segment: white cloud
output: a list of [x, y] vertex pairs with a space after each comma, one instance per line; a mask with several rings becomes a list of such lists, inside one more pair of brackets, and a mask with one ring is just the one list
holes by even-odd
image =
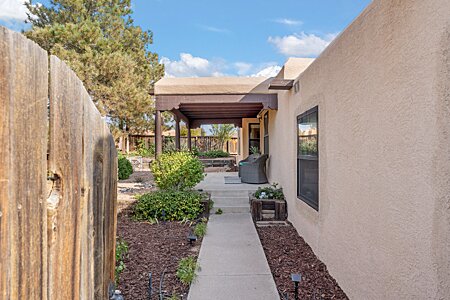
[[278, 65], [273, 65], [264, 68], [256, 73], [251, 75], [251, 77], [274, 77], [278, 74], [282, 67]]
[[299, 34], [295, 34], [281, 37], [277, 36], [268, 38], [268, 42], [276, 46], [276, 47], [281, 54], [288, 56], [311, 57], [315, 57], [319, 55], [331, 42], [338, 34], [329, 34], [323, 37], [320, 37], [314, 34], [307, 34], [302, 32]]
[[0, 20], [7, 21], [25, 21], [27, 17], [27, 13], [28, 11], [24, 4], [26, 2], [23, 0], [0, 0]]
[[230, 33], [230, 30], [222, 28], [214, 27], [212, 26], [200, 25], [200, 28], [206, 31], [208, 31], [218, 33]]
[[192, 54], [186, 53], [181, 53], [179, 60], [174, 60], [164, 57], [161, 58], [160, 62], [165, 65], [165, 77], [215, 77], [232, 76], [255, 77], [272, 77], [276, 75], [281, 68], [274, 62], [268, 62], [254, 65], [254, 64], [243, 62], [228, 63], [222, 59], [209, 60], [205, 58], [193, 56]]
[[278, 19], [274, 20], [274, 22], [285, 25], [290, 26], [299, 26], [303, 24], [303, 22], [299, 20], [284, 18], [280, 18], [282, 19]]
[[216, 61], [212, 62], [204, 58], [199, 57], [195, 57], [188, 53], [180, 53], [180, 60], [170, 60], [169, 58], [163, 57], [161, 59], [161, 63], [165, 65], [165, 72], [167, 77], [192, 77], [223, 76], [221, 71], [224, 67], [222, 61]]
[[250, 72], [253, 67], [253, 65], [249, 63], [241, 62], [238, 62], [234, 63], [234, 66], [237, 71], [237, 74], [240, 76], [246, 75]]

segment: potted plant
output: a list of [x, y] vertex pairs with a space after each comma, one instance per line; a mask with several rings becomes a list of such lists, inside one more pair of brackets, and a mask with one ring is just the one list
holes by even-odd
[[277, 183], [273, 183], [271, 186], [263, 187], [259, 187], [257, 191], [250, 195], [250, 204], [252, 215], [254, 221], [265, 221], [270, 220], [283, 221], [287, 219], [287, 206], [284, 194], [282, 189]]

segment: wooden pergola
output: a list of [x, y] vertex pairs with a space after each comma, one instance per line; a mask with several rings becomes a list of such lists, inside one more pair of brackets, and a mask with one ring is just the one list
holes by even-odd
[[166, 111], [172, 112], [175, 118], [175, 140], [176, 148], [180, 150], [180, 121], [185, 122], [188, 132], [188, 148], [191, 149], [191, 134], [190, 129], [206, 124], [232, 124], [242, 128], [242, 118], [254, 118], [263, 110], [278, 108], [277, 93], [270, 90], [271, 79], [263, 78], [164, 78], [155, 84], [156, 111], [155, 120], [155, 131], [156, 155], [162, 153], [162, 125], [161, 112]]

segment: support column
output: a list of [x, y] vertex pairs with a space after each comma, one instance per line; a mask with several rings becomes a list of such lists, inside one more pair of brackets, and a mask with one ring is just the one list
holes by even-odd
[[155, 114], [155, 140], [156, 156], [159, 156], [161, 153], [162, 155], [162, 141], [163, 143], [162, 134], [162, 128], [161, 111], [157, 110]]
[[175, 145], [177, 150], [179, 150], [181, 149], [181, 145], [180, 140], [181, 139], [180, 134], [180, 120], [176, 115], [175, 118]]
[[187, 146], [189, 151], [192, 151], [191, 134], [190, 122], [189, 124], [189, 122], [186, 123], [187, 131]]

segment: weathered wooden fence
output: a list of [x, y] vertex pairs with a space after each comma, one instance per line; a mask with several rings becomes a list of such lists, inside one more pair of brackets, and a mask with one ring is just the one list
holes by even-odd
[[115, 250], [117, 165], [115, 145], [109, 130], [77, 76], [62, 62], [52, 55], [49, 60], [45, 51], [22, 35], [0, 27], [0, 299], [108, 299], [108, 287], [114, 280], [114, 262]]
[[[216, 136], [192, 136], [191, 139], [191, 145], [196, 148], [201, 152], [205, 152], [213, 150], [222, 150], [227, 152], [231, 154], [238, 154], [238, 138], [234, 137], [224, 143], [221, 148], [219, 140]], [[155, 144], [155, 139], [154, 135], [129, 135], [128, 137], [129, 141], [128, 148], [129, 151], [134, 151], [138, 149], [140, 142], [144, 146], [148, 148]], [[171, 136], [164, 136], [163, 141], [163, 148], [167, 149], [175, 148], [175, 137]], [[185, 135], [180, 138], [180, 145], [182, 149], [187, 149], [187, 141], [188, 139]], [[127, 153], [127, 145], [126, 140], [122, 145], [122, 151]]]

